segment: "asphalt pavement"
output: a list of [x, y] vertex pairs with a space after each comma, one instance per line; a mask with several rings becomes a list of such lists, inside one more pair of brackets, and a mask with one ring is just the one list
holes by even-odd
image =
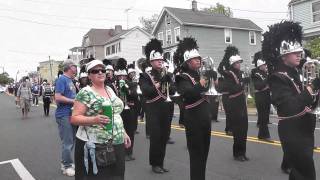
[[[5, 94], [0, 94], [0, 145], [1, 149], [0, 158], [0, 180], [18, 180], [22, 177], [27, 180], [37, 179], [38, 180], [66, 180], [75, 179], [62, 175], [60, 168], [60, 141], [58, 135], [58, 131], [54, 116], [54, 106], [50, 110], [50, 117], [43, 117], [43, 111], [42, 104], [37, 107], [32, 107], [29, 118], [22, 120], [20, 109], [16, 108], [14, 102], [14, 98]], [[250, 159], [248, 162], [238, 162], [233, 160], [232, 153], [232, 146], [233, 142], [232, 137], [224, 135], [225, 118], [222, 111], [219, 115], [219, 122], [212, 124], [212, 135], [209, 155], [207, 165], [206, 180], [284, 180], [289, 179], [287, 175], [282, 173], [280, 169], [280, 165], [282, 158], [282, 152], [281, 147], [278, 141], [277, 128], [277, 122], [276, 118], [272, 117], [269, 127], [272, 138], [276, 143], [268, 143], [262, 142], [257, 139], [258, 128], [256, 126], [256, 121], [257, 117], [254, 114], [249, 116], [249, 126], [247, 148], [247, 154]], [[187, 149], [184, 129], [179, 127], [177, 124], [179, 113], [178, 108], [174, 117], [172, 126], [171, 137], [176, 143], [172, 145], [167, 145], [167, 151], [165, 161], [165, 167], [169, 169], [170, 173], [160, 174], [153, 174], [148, 163], [148, 158], [149, 140], [145, 138], [145, 127], [144, 123], [139, 123], [139, 134], [136, 135], [134, 150], [135, 161], [126, 162], [126, 180], [185, 180], [189, 179], [189, 158]], [[317, 172], [320, 172], [320, 148], [315, 150], [314, 157]], [[320, 123], [317, 121], [316, 138], [316, 145], [320, 147]], [[320, 174], [318, 174], [318, 179], [320, 179]]]

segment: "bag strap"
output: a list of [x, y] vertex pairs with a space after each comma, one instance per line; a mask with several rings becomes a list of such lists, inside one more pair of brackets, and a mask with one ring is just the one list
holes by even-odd
[[[112, 116], [111, 120], [112, 124], [112, 132], [111, 139], [107, 140], [110, 141], [112, 142], [114, 138], [114, 133], [113, 129], [114, 123], [114, 109], [112, 106]], [[111, 107], [113, 103], [113, 100], [112, 102], [111, 97], [108, 93], [108, 92], [110, 93], [112, 93], [107, 90], [109, 89], [105, 89], [108, 91], [107, 93], [107, 95], [111, 103]]]

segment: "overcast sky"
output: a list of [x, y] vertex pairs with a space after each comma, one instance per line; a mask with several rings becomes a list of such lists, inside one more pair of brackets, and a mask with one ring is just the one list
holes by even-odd
[[[81, 41], [84, 34], [91, 28], [112, 28], [116, 25], [122, 25], [125, 30], [127, 26], [127, 15], [128, 15], [129, 28], [136, 26], [140, 26], [139, 17], [150, 17], [154, 14], [160, 14], [161, 10], [164, 6], [182, 8], [191, 8], [191, 0], [66, 0], [0, 0], [0, 32], [1, 36], [0, 47], [0, 52], [2, 56], [0, 62], [0, 73], [4, 65], [4, 70], [9, 73], [11, 77], [15, 77], [19, 69], [18, 79], [23, 74], [20, 72], [35, 71], [39, 63], [37, 62], [48, 60], [48, 56], [56, 60], [65, 60], [71, 47], [77, 46], [81, 46]], [[235, 18], [243, 18], [250, 19], [259, 26], [267, 31], [267, 25], [280, 21], [282, 19], [288, 19], [288, 9], [287, 5], [290, 0], [222, 0], [218, 1], [214, 0], [198, 0], [198, 7], [199, 9], [213, 5], [218, 2], [231, 8]], [[129, 9], [128, 14], [124, 10]]]

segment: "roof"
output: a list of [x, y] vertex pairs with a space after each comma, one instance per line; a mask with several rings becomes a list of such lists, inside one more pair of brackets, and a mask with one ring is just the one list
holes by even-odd
[[141, 31], [148, 36], [151, 37], [152, 35], [148, 33], [141, 28], [137, 26], [135, 27], [134, 27], [128, 30], [124, 30], [120, 33], [114, 36], [107, 40], [104, 44], [108, 44], [123, 38], [128, 34], [133, 31], [137, 29]]
[[[90, 44], [89, 46], [91, 46], [104, 45], [106, 41], [112, 37], [114, 32], [114, 29], [90, 29], [89, 32], [86, 33], [84, 37], [89, 36]], [[83, 46], [84, 46], [84, 41], [83, 44], [82, 42]], [[82, 38], [84, 39], [86, 38]]]
[[292, 0], [289, 2], [289, 6], [290, 5], [302, 2], [307, 1], [309, 0]]
[[248, 30], [263, 31], [262, 29], [250, 20], [248, 19], [231, 18], [223, 15], [221, 14], [205, 12], [206, 11], [194, 11], [191, 9], [185, 9], [168, 7], [164, 7], [158, 19], [157, 23], [152, 32], [153, 34], [159, 24], [159, 22], [163, 17], [165, 11], [167, 12], [173, 17], [181, 24], [183, 25], [200, 26], [213, 27], [220, 28], [224, 28], [241, 29]]

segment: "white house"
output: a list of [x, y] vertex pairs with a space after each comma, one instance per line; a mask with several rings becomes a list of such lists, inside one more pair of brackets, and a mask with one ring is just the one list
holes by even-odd
[[124, 30], [120, 33], [112, 37], [105, 42], [104, 47], [105, 59], [114, 59], [123, 58], [127, 60], [128, 64], [132, 63], [143, 57], [145, 57], [144, 52], [144, 48], [146, 44], [152, 37], [152, 36], [141, 28], [137, 26], [132, 28], [128, 30]]

